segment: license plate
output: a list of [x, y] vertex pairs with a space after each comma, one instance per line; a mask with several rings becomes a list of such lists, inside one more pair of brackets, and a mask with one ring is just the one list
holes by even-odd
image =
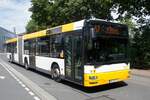
[[117, 79], [112, 79], [114, 80], [109, 80], [109, 83], [112, 83], [120, 81]]

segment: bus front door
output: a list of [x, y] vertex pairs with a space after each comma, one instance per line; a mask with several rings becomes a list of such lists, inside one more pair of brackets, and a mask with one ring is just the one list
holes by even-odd
[[77, 83], [82, 83], [83, 68], [82, 63], [82, 56], [83, 58], [82, 53], [82, 37], [80, 33], [79, 35], [73, 36], [73, 59], [74, 67], [73, 65], [74, 71], [74, 77], [75, 81], [79, 82]]
[[72, 80], [73, 74], [73, 67], [72, 69], [73, 65], [73, 62], [72, 57], [73, 57], [73, 53], [72, 50], [73, 52], [72, 45], [73, 44], [72, 41], [73, 43], [72, 38], [70, 35], [68, 36], [69, 35], [65, 36], [64, 41], [64, 48], [65, 62], [65, 78]]
[[36, 65], [35, 63], [36, 59], [35, 61], [36, 49], [36, 40], [34, 39], [32, 40], [30, 40], [30, 44], [29, 57], [29, 64], [31, 68], [35, 69]]
[[23, 61], [22, 54], [23, 56], [22, 51], [22, 37], [19, 37], [18, 40], [18, 46], [17, 44], [18, 51], [19, 63], [19, 64], [23, 64]]
[[81, 45], [82, 46], [81, 40], [82, 40], [80, 36], [78, 35], [71, 35], [67, 36], [69, 35], [65, 36], [64, 41], [64, 46], [65, 62], [65, 74], [66, 78], [74, 81], [80, 83], [82, 82], [82, 70], [83, 72], [81, 65], [82, 49]]

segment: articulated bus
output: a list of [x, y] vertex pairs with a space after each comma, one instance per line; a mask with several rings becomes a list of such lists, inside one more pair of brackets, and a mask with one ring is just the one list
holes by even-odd
[[15, 38], [6, 41], [7, 49], [7, 57], [10, 62], [14, 62], [25, 66], [26, 69], [32, 68], [34, 69], [51, 75], [52, 79], [58, 82], [62, 80], [67, 80], [86, 87], [90, 87], [122, 81], [127, 80], [130, 76], [130, 67], [128, 51], [129, 40], [128, 29], [126, 25], [110, 22], [104, 20], [98, 19], [89, 19], [87, 20], [85, 19], [80, 21], [74, 22], [68, 24], [62, 25], [44, 30], [28, 34], [20, 35]]

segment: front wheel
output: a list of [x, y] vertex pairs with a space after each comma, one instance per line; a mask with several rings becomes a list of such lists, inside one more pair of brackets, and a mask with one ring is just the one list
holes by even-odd
[[[60, 71], [58, 67], [53, 67], [52, 70], [52, 79], [53, 79], [57, 82], [61, 82]], [[56, 65], [55, 64], [55, 66], [56, 66]]]

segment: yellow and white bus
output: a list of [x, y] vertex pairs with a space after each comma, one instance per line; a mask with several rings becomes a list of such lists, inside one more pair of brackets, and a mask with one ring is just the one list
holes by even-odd
[[91, 19], [85, 20], [86, 19], [79, 21], [63, 25], [32, 33], [23, 35], [17, 37], [6, 41], [7, 49], [7, 57], [11, 62], [15, 62], [19, 64], [24, 65], [26, 69], [32, 68], [36, 70], [41, 71], [45, 73], [50, 74], [55, 81], [67, 80], [84, 86], [85, 87], [90, 87], [122, 81], [127, 80], [130, 76], [130, 64], [128, 58], [128, 42], [129, 40], [128, 29], [126, 25], [110, 22], [104, 20], [98, 19]]

